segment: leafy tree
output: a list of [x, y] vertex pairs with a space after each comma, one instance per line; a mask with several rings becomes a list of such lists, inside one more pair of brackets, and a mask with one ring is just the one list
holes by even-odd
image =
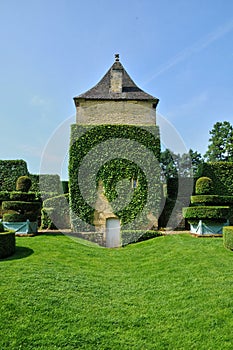
[[166, 151], [161, 152], [160, 160], [162, 172], [161, 177], [164, 179], [177, 177], [178, 175], [178, 173], [176, 165], [176, 155], [168, 149], [164, 150]]
[[163, 152], [161, 152], [161, 158], [162, 178], [165, 179], [170, 178], [174, 178], [179, 176], [184, 177], [190, 177], [195, 176], [197, 169], [199, 164], [203, 162], [203, 160], [201, 154], [197, 152], [190, 149], [188, 153], [185, 153], [181, 155], [180, 154], [176, 154], [171, 151], [167, 149]]
[[189, 151], [189, 154], [191, 159], [193, 174], [195, 176], [197, 172], [199, 165], [204, 162], [204, 160], [200, 152], [199, 154], [197, 151], [193, 151], [191, 148]]
[[211, 162], [220, 161], [233, 161], [233, 126], [227, 121], [223, 121], [225, 122], [218, 122], [214, 124], [213, 129], [209, 132], [211, 136], [209, 140], [208, 150], [207, 151], [204, 156], [205, 157], [207, 161], [213, 161]]

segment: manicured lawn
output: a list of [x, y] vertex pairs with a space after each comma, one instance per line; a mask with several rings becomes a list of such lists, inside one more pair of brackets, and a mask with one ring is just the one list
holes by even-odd
[[17, 238], [17, 253], [11, 258], [0, 261], [0, 350], [61, 349], [179, 349], [233, 349], [233, 252], [224, 249], [221, 238], [194, 238], [186, 234], [162, 237], [118, 249], [106, 249], [90, 245], [85, 245], [66, 236], [58, 235], [54, 236], [48, 235]]

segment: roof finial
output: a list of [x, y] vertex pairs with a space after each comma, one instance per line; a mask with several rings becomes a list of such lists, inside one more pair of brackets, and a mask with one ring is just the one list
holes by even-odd
[[119, 53], [115, 54], [115, 62], [119, 62], [119, 54], [117, 54]]

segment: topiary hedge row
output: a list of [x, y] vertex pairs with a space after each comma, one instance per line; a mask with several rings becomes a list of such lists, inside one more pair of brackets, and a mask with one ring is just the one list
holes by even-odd
[[221, 220], [225, 220], [228, 219], [229, 215], [229, 206], [193, 206], [195, 207], [191, 207], [183, 208], [183, 215], [187, 220], [193, 219], [197, 220], [206, 219], [217, 220], [217, 221]]
[[31, 191], [36, 192], [44, 193], [51, 192], [55, 193], [55, 195], [63, 194], [62, 185], [60, 180], [60, 176], [55, 174], [43, 174], [39, 175], [31, 174], [29, 176], [32, 182]]
[[191, 204], [198, 205], [202, 204], [203, 205], [219, 205], [217, 204], [226, 205], [233, 205], [233, 196], [214, 195], [194, 195], [196, 196], [191, 196]]
[[233, 226], [227, 226], [223, 227], [223, 243], [225, 247], [226, 248], [232, 250], [233, 250]]
[[1, 232], [0, 235], [0, 259], [6, 258], [14, 254], [15, 250], [15, 232], [11, 232], [7, 231], [5, 232]]
[[[75, 231], [93, 231], [93, 226], [95, 206], [98, 185], [99, 181], [103, 182], [105, 194], [108, 200], [117, 205], [113, 209], [114, 214], [120, 218], [122, 225], [130, 224], [136, 217], [140, 217], [141, 223], [145, 220], [145, 213], [147, 209], [155, 208], [154, 214], [158, 215], [160, 201], [161, 197], [159, 160], [160, 156], [160, 141], [158, 127], [138, 127], [131, 125], [111, 125], [83, 126], [75, 124], [71, 126], [71, 136], [69, 160], [69, 171], [70, 203], [72, 214], [72, 226]], [[132, 200], [119, 210], [116, 199], [119, 198], [119, 193], [124, 192], [119, 186], [121, 181], [126, 179], [129, 183], [133, 178], [138, 179], [137, 186], [132, 193]], [[90, 184], [84, 184], [80, 189], [79, 178], [79, 172], [83, 159], [95, 148], [95, 156], [89, 159], [85, 158], [87, 172], [92, 169], [98, 169], [93, 180], [96, 184], [95, 188], [90, 188]], [[141, 145], [155, 156], [159, 163], [157, 168], [151, 164], [149, 158], [142, 159], [138, 153], [137, 147], [131, 151], [131, 156], [127, 158], [129, 151], [122, 140], [128, 140]], [[131, 158], [136, 158], [138, 162], [142, 161], [152, 175], [153, 173], [153, 179], [157, 184], [154, 189], [149, 192], [154, 194], [149, 197], [147, 177], [142, 170]], [[119, 140], [116, 144], [117, 149], [120, 153], [121, 157], [111, 158], [114, 149], [110, 147], [104, 147], [104, 142]], [[83, 193], [88, 193], [88, 200], [83, 197]]]
[[14, 211], [23, 214], [29, 212], [37, 212], [40, 210], [41, 206], [40, 202], [34, 202], [16, 201], [4, 201], [2, 204], [2, 209], [6, 211]]

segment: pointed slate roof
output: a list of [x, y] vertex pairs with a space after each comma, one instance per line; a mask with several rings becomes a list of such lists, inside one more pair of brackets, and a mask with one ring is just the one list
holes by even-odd
[[[119, 56], [117, 53], [115, 56], [115, 61], [111, 67], [104, 76], [94, 87], [82, 94], [74, 98], [74, 100], [80, 99], [99, 100], [138, 100], [151, 101], [157, 104], [160, 101], [157, 98], [145, 92], [137, 86], [128, 74], [121, 63], [119, 61]], [[112, 92], [110, 88], [111, 78], [111, 73], [114, 69], [122, 72], [122, 92]]]

